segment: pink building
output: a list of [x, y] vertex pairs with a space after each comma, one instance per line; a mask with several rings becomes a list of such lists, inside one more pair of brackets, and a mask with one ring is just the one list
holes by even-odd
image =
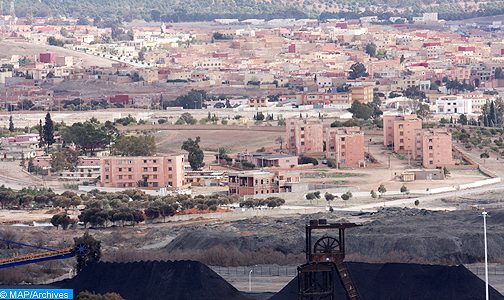
[[296, 172], [277, 171], [273, 173], [269, 172], [253, 171], [242, 171], [244, 172], [229, 173], [229, 193], [238, 195], [241, 197], [248, 195], [270, 194], [282, 192], [288, 192], [292, 191], [292, 185], [300, 182], [300, 174]]
[[166, 187], [179, 188], [183, 186], [184, 180], [184, 155], [177, 156], [162, 156], [140, 157], [110, 157], [102, 158], [100, 162], [101, 166], [101, 186], [106, 187], [118, 187], [122, 188], [127, 187], [138, 187], [159, 188]]
[[42, 64], [43, 63], [55, 64], [57, 60], [57, 54], [52, 52], [48, 52], [44, 53], [40, 53], [39, 56], [39, 60]]
[[387, 115], [383, 116], [384, 136], [384, 145], [387, 146], [393, 145], [394, 152], [408, 154], [413, 156], [416, 150], [415, 143], [415, 130], [422, 129], [422, 120], [418, 118], [415, 114], [410, 115]]
[[287, 169], [285, 168], [292, 168], [298, 165], [298, 157], [292, 155], [273, 153], [263, 152], [247, 153], [238, 153], [238, 160], [245, 160], [252, 163], [256, 166], [262, 168], [266, 168], [270, 167]]
[[318, 122], [310, 122], [306, 120], [289, 120], [286, 125], [286, 148], [297, 155], [320, 156], [323, 152], [323, 125]]
[[51, 168], [51, 164], [52, 160], [51, 156], [39, 156], [34, 158], [33, 159], [33, 164], [35, 167], [39, 167], [42, 169], [46, 170]]
[[126, 105], [130, 104], [130, 100], [128, 95], [114, 95], [116, 96], [111, 96], [109, 101], [113, 104], [121, 104]]
[[416, 147], [416, 151], [417, 159], [421, 159], [422, 163], [425, 168], [441, 168], [446, 166], [453, 165], [452, 152], [452, 137], [451, 133], [444, 129], [427, 129], [425, 130], [417, 130]]
[[338, 128], [327, 128], [325, 132], [326, 154], [327, 159], [334, 159], [339, 167], [359, 167], [365, 163], [364, 150], [364, 136], [359, 127], [342, 127]]

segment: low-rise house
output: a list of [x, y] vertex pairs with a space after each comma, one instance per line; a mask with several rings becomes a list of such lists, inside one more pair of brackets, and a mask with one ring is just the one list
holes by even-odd
[[264, 152], [259, 152], [251, 153], [245, 152], [247, 153], [239, 153], [237, 158], [241, 161], [244, 160], [254, 164], [255, 166], [263, 168], [267, 168], [271, 167], [276, 168], [292, 168], [298, 165], [298, 157], [292, 155], [272, 153]]
[[473, 114], [472, 105], [472, 99], [454, 95], [452, 96], [443, 96], [438, 98], [436, 102], [436, 112], [440, 114], [464, 114], [469, 115]]
[[292, 191], [292, 185], [300, 182], [300, 176], [299, 172], [295, 172], [277, 171], [273, 173], [272, 172], [252, 171], [242, 171], [242, 172], [229, 173], [229, 193], [232, 195], [236, 194], [241, 197], [249, 195], [258, 195], [271, 194], [283, 192], [288, 192]]

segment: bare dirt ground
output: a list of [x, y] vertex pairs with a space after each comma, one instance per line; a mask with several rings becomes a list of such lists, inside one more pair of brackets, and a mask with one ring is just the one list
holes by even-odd
[[63, 56], [73, 56], [75, 65], [86, 67], [94, 66], [105, 67], [110, 67], [113, 62], [107, 59], [59, 47], [30, 43], [8, 41], [4, 40], [0, 40], [0, 58], [6, 58], [10, 59], [12, 55], [29, 56], [37, 55], [42, 52], [55, 52]]
[[281, 133], [271, 132], [255, 132], [247, 131], [245, 126], [243, 131], [205, 130], [163, 130], [155, 134], [159, 152], [168, 154], [184, 152], [179, 149], [183, 142], [189, 138], [195, 139], [198, 135], [201, 139], [200, 147], [205, 150], [215, 150], [221, 147], [227, 148], [232, 152], [248, 151], [252, 152], [262, 147], [269, 148], [274, 148], [280, 146], [274, 142], [276, 138], [283, 135]]

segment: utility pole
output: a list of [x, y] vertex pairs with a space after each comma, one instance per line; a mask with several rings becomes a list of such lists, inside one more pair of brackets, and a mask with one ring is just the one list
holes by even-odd
[[488, 267], [487, 248], [487, 229], [486, 222], [487, 212], [485, 211], [482, 212], [483, 217], [484, 231], [484, 246], [485, 266], [485, 299], [488, 300], [489, 300], [489, 292], [488, 273]]

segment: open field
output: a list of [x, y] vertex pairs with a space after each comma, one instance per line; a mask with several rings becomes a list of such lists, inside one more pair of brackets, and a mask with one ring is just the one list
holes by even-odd
[[29, 56], [37, 55], [42, 52], [54, 52], [62, 56], [74, 56], [74, 64], [85, 67], [95, 66], [104, 67], [109, 67], [112, 65], [112, 61], [107, 59], [59, 47], [39, 44], [29, 43], [0, 40], [0, 59], [10, 59], [12, 55]]
[[201, 139], [200, 147], [207, 152], [209, 150], [214, 151], [220, 147], [228, 148], [231, 152], [248, 151], [252, 152], [262, 147], [269, 148], [279, 147], [279, 144], [275, 144], [275, 139], [284, 134], [273, 132], [259, 132], [247, 131], [245, 126], [242, 131], [208, 130], [168, 130], [158, 131], [155, 135], [158, 146], [158, 152], [168, 154], [184, 152], [180, 148], [183, 142], [189, 138], [193, 139], [199, 136]]

